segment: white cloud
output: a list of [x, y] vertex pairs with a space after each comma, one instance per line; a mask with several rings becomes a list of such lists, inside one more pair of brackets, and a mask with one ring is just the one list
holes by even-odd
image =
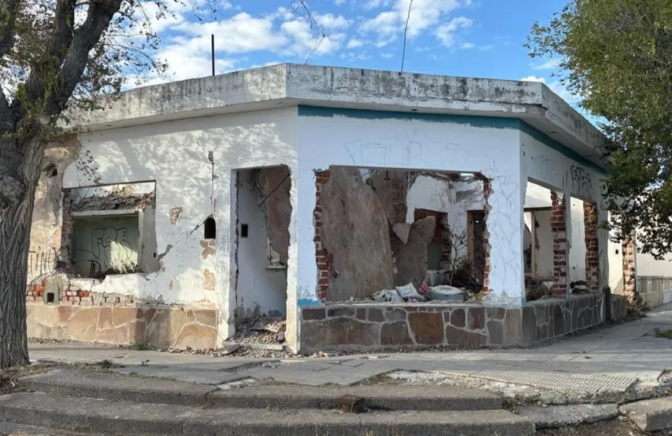
[[[159, 53], [159, 57], [167, 62], [168, 66], [167, 76], [172, 80], [181, 80], [209, 76], [212, 68], [210, 54], [193, 51], [187, 46], [176, 44], [167, 47]], [[216, 58], [215, 65], [217, 74], [221, 74], [233, 70], [236, 62], [230, 59], [224, 59], [220, 58]], [[165, 80], [155, 76], [148, 79], [147, 85], [150, 85], [164, 82]]]
[[184, 32], [188, 37], [179, 36], [174, 39], [175, 42], [187, 45], [193, 50], [210, 51], [210, 35], [214, 33], [216, 50], [231, 53], [243, 53], [266, 50], [278, 50], [290, 42], [286, 34], [273, 31], [273, 21], [269, 18], [255, 18], [246, 13], [239, 13], [231, 18], [223, 21], [207, 23], [183, 23], [173, 28]]
[[476, 46], [476, 45], [472, 43], [467, 42], [462, 44], [461, 44], [460, 48], [465, 50], [469, 50], [475, 48]]
[[533, 70], [546, 70], [555, 69], [559, 67], [561, 62], [561, 59], [557, 58], [553, 58], [541, 64], [537, 64], [531, 63], [530, 65]]
[[337, 6], [340, 6], [344, 4], [346, 0], [334, 0], [334, 4]]
[[354, 38], [349, 40], [346, 46], [347, 49], [352, 49], [362, 47], [364, 44], [363, 40], [355, 39]]
[[380, 55], [381, 57], [386, 59], [390, 59], [394, 57], [394, 54], [392, 53], [381, 53]]
[[330, 13], [327, 14], [321, 15], [318, 14], [314, 15], [315, 21], [325, 29], [328, 30], [334, 30], [345, 29], [349, 27], [353, 22], [340, 15], [336, 16]]
[[434, 29], [441, 21], [446, 19], [448, 15], [457, 9], [471, 5], [471, 0], [413, 0], [411, 11], [409, 18], [409, 6], [412, 0], [396, 0], [392, 1], [370, 0], [364, 5], [364, 9], [382, 6], [387, 6], [391, 9], [379, 13], [378, 15], [363, 22], [359, 32], [377, 34], [379, 47], [394, 41], [404, 30], [407, 17], [408, 21], [407, 38], [413, 39], [430, 29]]
[[471, 27], [473, 24], [473, 20], [462, 16], [454, 18], [449, 22], [441, 25], [437, 28], [436, 32], [436, 36], [443, 46], [450, 47], [454, 45], [456, 41], [455, 36], [456, 31], [460, 29]]
[[292, 39], [292, 43], [282, 50], [285, 54], [301, 56], [307, 56], [311, 54], [326, 54], [339, 50], [342, 42], [345, 38], [345, 34], [340, 33], [325, 35], [326, 36], [315, 35], [309, 24], [305, 20], [297, 19], [299, 20], [288, 21], [281, 24], [280, 29]]
[[537, 82], [546, 83], [546, 79], [545, 78], [532, 75], [528, 76], [526, 76], [520, 79], [522, 81], [533, 82]]

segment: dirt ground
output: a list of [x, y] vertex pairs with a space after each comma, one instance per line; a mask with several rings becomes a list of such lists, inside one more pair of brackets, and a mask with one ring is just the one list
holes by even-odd
[[601, 422], [594, 424], [575, 427], [567, 427], [562, 429], [546, 430], [538, 431], [536, 435], [551, 436], [646, 436], [649, 434], [643, 432], [627, 421], [614, 420]]

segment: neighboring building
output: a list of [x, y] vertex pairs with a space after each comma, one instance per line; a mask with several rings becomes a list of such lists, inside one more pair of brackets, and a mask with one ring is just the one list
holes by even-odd
[[[33, 220], [28, 298], [28, 328], [31, 337], [119, 343], [147, 342], [159, 347], [215, 348], [234, 334], [238, 323], [265, 314], [287, 317], [286, 343], [295, 350], [380, 348], [394, 346], [530, 344], [601, 323], [608, 313], [622, 315], [622, 299], [615, 297], [608, 311], [601, 291], [609, 282], [608, 235], [596, 225], [605, 218], [599, 187], [605, 173], [600, 159], [601, 133], [542, 83], [449, 77], [300, 65], [280, 65], [132, 90], [104, 104], [105, 110], [70, 115], [75, 125], [64, 126], [69, 133], [47, 149]], [[469, 285], [482, 290], [478, 300], [464, 304], [375, 302], [372, 294], [406, 284], [455, 282], [456, 265], [470, 264]], [[527, 302], [526, 283], [535, 278], [552, 286], [554, 298]], [[592, 294], [571, 295], [570, 281], [584, 279]]]
[[610, 240], [608, 245], [610, 270], [609, 285], [615, 294], [623, 295], [630, 298], [637, 294], [653, 308], [663, 304], [672, 303], [672, 255], [667, 255], [662, 259], [655, 259], [652, 255], [642, 253], [637, 246], [637, 238], [619, 243]]

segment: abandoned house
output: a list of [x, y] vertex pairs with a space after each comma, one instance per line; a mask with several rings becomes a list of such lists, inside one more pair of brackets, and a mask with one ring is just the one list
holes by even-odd
[[542, 83], [450, 77], [300, 65], [280, 65], [136, 89], [104, 103], [104, 109], [71, 115], [64, 135], [53, 142], [46, 153], [33, 221], [27, 292], [29, 337], [125, 344], [140, 342], [163, 348], [215, 349], [244, 323], [265, 316], [286, 319], [285, 344], [296, 351], [451, 345], [470, 346], [527, 345], [587, 328], [624, 314], [623, 298], [602, 292], [609, 283], [608, 234], [597, 226], [607, 214], [601, 206], [601, 133]]

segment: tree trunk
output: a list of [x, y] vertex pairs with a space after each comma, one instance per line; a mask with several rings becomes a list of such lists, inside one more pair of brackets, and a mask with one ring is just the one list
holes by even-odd
[[27, 342], [26, 299], [27, 267], [35, 192], [41, 171], [42, 156], [46, 145], [41, 139], [33, 139], [23, 146], [24, 153], [21, 160], [20, 171], [24, 178], [25, 186], [19, 202], [7, 205], [0, 212], [0, 369], [18, 365], [28, 365], [29, 361]]

